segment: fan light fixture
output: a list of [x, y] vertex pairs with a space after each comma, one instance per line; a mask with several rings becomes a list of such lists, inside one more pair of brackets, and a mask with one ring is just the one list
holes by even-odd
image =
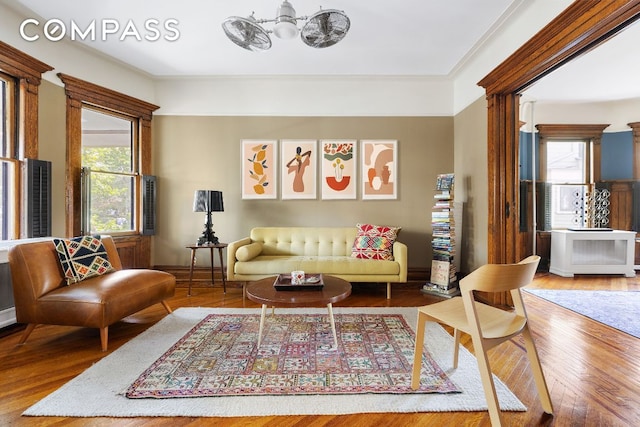
[[[296, 17], [295, 10], [289, 1], [284, 0], [277, 10], [275, 19], [256, 19], [253, 13], [247, 18], [232, 16], [223, 21], [222, 26], [225, 33], [232, 42], [245, 49], [252, 51], [263, 51], [271, 48], [272, 44], [269, 33], [273, 33], [278, 39], [292, 39], [299, 33], [303, 42], [309, 46], [317, 48], [324, 48], [332, 46], [337, 43], [345, 37], [350, 27], [350, 21], [345, 12], [333, 9], [321, 10], [310, 16]], [[274, 23], [273, 30], [268, 30], [263, 27], [263, 23]], [[297, 25], [298, 20], [304, 21], [301, 30]]]
[[298, 34], [298, 30], [296, 20], [295, 10], [289, 2], [285, 0], [279, 7], [277, 11], [277, 15], [273, 32], [279, 39], [289, 39], [293, 38]]

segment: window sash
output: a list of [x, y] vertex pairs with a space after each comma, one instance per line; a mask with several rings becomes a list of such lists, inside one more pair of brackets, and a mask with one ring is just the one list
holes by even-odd
[[588, 184], [591, 175], [589, 163], [588, 146], [590, 145], [587, 141], [579, 140], [569, 140], [565, 141], [547, 141], [546, 146], [546, 181], [557, 184]]
[[[93, 106], [83, 105], [81, 110], [83, 118], [82, 123], [82, 167], [90, 167], [94, 170], [99, 170], [112, 172], [137, 173], [138, 169], [137, 153], [139, 145], [138, 140], [138, 119], [127, 115], [106, 110]], [[103, 163], [93, 164], [94, 160], [85, 154], [94, 149], [103, 149], [101, 148], [128, 150], [128, 155], [126, 161], [121, 158], [114, 164]], [[92, 123], [100, 128], [94, 129], [88, 129], [86, 123]]]
[[89, 168], [82, 168], [82, 233], [87, 234], [110, 233], [108, 234], [129, 233], [136, 229], [136, 210], [135, 206], [137, 182], [137, 176], [133, 174], [117, 173], [94, 171]]
[[1, 119], [0, 128], [0, 240], [9, 240], [17, 237], [17, 219], [19, 212], [17, 201], [18, 169], [15, 159], [17, 138], [16, 133], [18, 119], [16, 102], [17, 98], [16, 91], [17, 86], [14, 78], [0, 72], [0, 115]]
[[12, 77], [0, 72], [0, 114], [2, 118], [0, 125], [0, 158], [4, 158], [11, 159], [16, 157], [16, 145], [17, 113], [16, 98], [17, 100], [16, 91], [17, 87], [15, 81]]
[[16, 203], [17, 169], [15, 161], [6, 159], [0, 159], [0, 240], [9, 240], [15, 238], [14, 232], [16, 225], [17, 208]]

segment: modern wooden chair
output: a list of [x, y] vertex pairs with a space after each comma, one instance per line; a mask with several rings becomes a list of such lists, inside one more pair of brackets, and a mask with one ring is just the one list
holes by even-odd
[[[471, 335], [489, 411], [492, 426], [502, 426], [502, 416], [487, 355], [488, 350], [519, 334], [523, 335], [530, 364], [544, 411], [549, 414], [553, 413], [552, 404], [535, 345], [528, 325], [528, 321], [520, 289], [532, 282], [540, 260], [539, 256], [533, 255], [516, 264], [486, 264], [459, 281], [462, 296], [418, 308], [418, 317], [411, 387], [415, 390], [419, 387], [426, 321], [432, 321], [454, 327], [454, 345], [453, 367], [457, 368], [461, 332]], [[474, 291], [491, 292], [501, 292], [510, 291], [515, 309], [514, 311], [506, 311], [475, 301]]]

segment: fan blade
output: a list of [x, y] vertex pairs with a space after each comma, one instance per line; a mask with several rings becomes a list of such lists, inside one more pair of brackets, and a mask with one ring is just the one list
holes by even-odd
[[324, 14], [319, 16], [318, 23], [318, 27], [319, 31], [326, 35], [331, 33], [332, 31], [332, 24], [330, 18], [331, 15], [327, 14]]
[[303, 27], [301, 32], [301, 36], [304, 43], [315, 48], [324, 48], [332, 46], [344, 38], [349, 30], [350, 24], [349, 18], [342, 11], [334, 10], [322, 10], [311, 16]]
[[271, 40], [265, 30], [255, 22], [255, 19], [251, 17], [247, 18], [235, 17], [233, 16], [228, 18], [223, 22], [222, 26], [225, 33], [230, 40], [237, 45], [245, 49], [252, 51], [260, 51], [269, 49], [271, 46]]

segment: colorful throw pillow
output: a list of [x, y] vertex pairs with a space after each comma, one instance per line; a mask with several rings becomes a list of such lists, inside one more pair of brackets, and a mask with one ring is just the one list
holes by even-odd
[[355, 258], [381, 260], [393, 260], [392, 248], [394, 243], [401, 228], [397, 227], [380, 226], [369, 224], [357, 224], [357, 234], [353, 244], [351, 256]]
[[114, 270], [113, 266], [109, 262], [106, 250], [99, 236], [83, 236], [64, 240], [56, 237], [53, 241], [68, 286], [89, 278], [105, 274]]

